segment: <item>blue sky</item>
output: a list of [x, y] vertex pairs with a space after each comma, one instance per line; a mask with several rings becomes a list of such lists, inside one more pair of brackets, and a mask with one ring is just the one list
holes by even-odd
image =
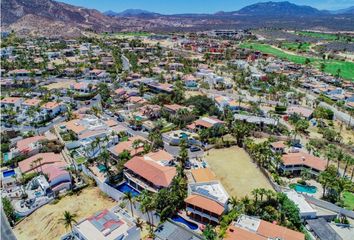
[[[251, 4], [262, 1], [269, 1], [267, 0], [57, 0], [59, 1], [79, 6], [96, 9], [102, 11], [112, 10], [118, 12], [131, 8], [142, 9], [165, 14], [184, 13], [214, 13], [218, 11], [234, 11]], [[307, 5], [321, 9], [335, 10], [348, 7], [354, 5], [354, 0], [288, 0], [291, 2], [300, 5]]]

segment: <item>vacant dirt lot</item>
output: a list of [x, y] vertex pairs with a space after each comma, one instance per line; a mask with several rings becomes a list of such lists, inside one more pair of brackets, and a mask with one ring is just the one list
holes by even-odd
[[232, 148], [220, 149], [213, 149], [209, 151], [206, 156], [206, 159], [209, 165], [223, 185], [229, 194], [232, 196], [242, 197], [246, 195], [250, 195], [251, 191], [255, 188], [260, 188], [273, 189], [266, 178], [252, 161], [247, 153], [242, 148], [236, 147], [230, 147]]
[[111, 208], [118, 204], [109, 198], [104, 196], [97, 187], [90, 187], [82, 190], [79, 195], [75, 195], [63, 197], [57, 204], [49, 204], [42, 207], [21, 222], [15, 227], [14, 232], [18, 240], [27, 240], [34, 239], [39, 240], [58, 239], [64, 234], [70, 230], [68, 228], [67, 231], [62, 223], [58, 223], [58, 219], [62, 218], [64, 211], [69, 211], [73, 214], [77, 214], [76, 220], [78, 221], [95, 213], [106, 208]]

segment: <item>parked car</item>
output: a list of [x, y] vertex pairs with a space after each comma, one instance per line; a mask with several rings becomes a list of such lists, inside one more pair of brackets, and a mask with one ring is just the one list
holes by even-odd
[[201, 150], [200, 147], [196, 146], [191, 146], [190, 149], [191, 152], [196, 152]]

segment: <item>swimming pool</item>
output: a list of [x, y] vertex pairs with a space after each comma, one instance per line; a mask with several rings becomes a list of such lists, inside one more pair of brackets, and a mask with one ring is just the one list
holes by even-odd
[[187, 134], [183, 132], [180, 133], [180, 138], [184, 139], [188, 139], [188, 134]]
[[180, 216], [176, 215], [178, 216], [175, 216], [171, 218], [173, 221], [181, 223], [187, 226], [192, 230], [196, 230], [198, 229], [198, 225], [192, 222], [188, 221]]
[[3, 171], [3, 177], [5, 178], [6, 177], [10, 177], [15, 175], [15, 171], [13, 169], [9, 170]]
[[36, 193], [35, 191], [35, 196], [38, 197], [42, 196], [42, 193], [38, 191]]
[[101, 164], [96, 167], [99, 169], [99, 172], [106, 172], [107, 169], [106, 168], [104, 165]]
[[303, 192], [311, 194], [313, 194], [317, 192], [317, 187], [313, 186], [309, 186], [298, 184], [296, 184], [294, 189], [298, 192]]
[[140, 192], [139, 192], [130, 186], [126, 183], [124, 183], [120, 185], [115, 188], [121, 192], [126, 193], [130, 192], [133, 196], [134, 197], [136, 197], [140, 195]]
[[4, 162], [10, 161], [9, 160], [9, 153], [4, 153], [3, 156]]

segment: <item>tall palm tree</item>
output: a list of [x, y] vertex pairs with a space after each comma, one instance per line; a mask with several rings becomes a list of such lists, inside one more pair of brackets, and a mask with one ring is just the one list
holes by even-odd
[[135, 202], [134, 197], [131, 192], [126, 192], [124, 196], [123, 195], [123, 200], [125, 201], [129, 201], [131, 212], [131, 213], [134, 218], [133, 208], [134, 202], [134, 200]]
[[136, 218], [135, 224], [137, 228], [139, 228], [142, 232], [145, 223], [144, 222], [144, 221], [140, 219], [142, 218], [137, 217], [139, 218]]
[[40, 157], [35, 160], [38, 164], [40, 166], [41, 172], [43, 175], [42, 163], [43, 159], [44, 158]]
[[259, 189], [253, 189], [251, 193], [254, 197], [255, 203], [256, 206], [258, 203], [258, 199]]
[[336, 152], [337, 167], [337, 171], [339, 174], [340, 162], [344, 160], [345, 155], [342, 149], [338, 149]]
[[64, 224], [65, 228], [66, 229], [70, 227], [71, 232], [72, 231], [73, 225], [77, 223], [76, 219], [77, 215], [76, 214], [72, 214], [68, 211], [64, 211], [63, 218], [61, 218], [57, 221], [60, 223]]
[[326, 167], [330, 166], [329, 165], [330, 160], [334, 158], [336, 154], [335, 151], [336, 153], [336, 146], [332, 144], [329, 144], [326, 149], [325, 155], [327, 159], [327, 165]]
[[347, 171], [348, 167], [353, 165], [354, 163], [354, 157], [350, 156], [352, 155], [346, 154], [344, 156], [345, 165], [344, 169], [343, 176], [344, 177]]
[[229, 203], [232, 207], [232, 209], [236, 208], [238, 206], [239, 202], [237, 198], [238, 197], [233, 196], [229, 199]]

